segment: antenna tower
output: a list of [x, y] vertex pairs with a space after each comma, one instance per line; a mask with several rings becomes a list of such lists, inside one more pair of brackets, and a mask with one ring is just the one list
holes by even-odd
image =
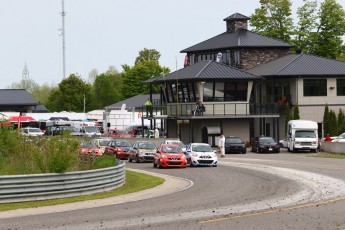
[[25, 89], [27, 89], [28, 86], [27, 83], [29, 79], [29, 73], [26, 62], [25, 61], [25, 65], [22, 73], [22, 83], [23, 83], [22, 87]]
[[63, 78], [64, 80], [66, 76], [65, 63], [65, 47], [66, 49], [65, 44], [65, 18], [66, 12], [64, 10], [64, 0], [62, 0], [62, 10], [60, 14], [61, 14], [62, 18], [62, 28], [60, 30], [60, 34], [62, 37], [62, 47], [63, 69]]

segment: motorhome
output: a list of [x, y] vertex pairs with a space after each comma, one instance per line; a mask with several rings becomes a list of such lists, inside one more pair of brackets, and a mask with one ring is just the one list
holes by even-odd
[[288, 123], [287, 131], [288, 151], [291, 152], [295, 152], [304, 150], [308, 150], [312, 152], [318, 152], [319, 145], [318, 144], [318, 126], [317, 122], [312, 121], [308, 120], [290, 120]]

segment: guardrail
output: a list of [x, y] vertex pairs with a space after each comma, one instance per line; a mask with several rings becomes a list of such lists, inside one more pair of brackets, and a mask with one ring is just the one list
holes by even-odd
[[125, 163], [121, 161], [119, 165], [113, 167], [93, 170], [73, 172], [64, 173], [60, 174], [56, 173], [42, 174], [17, 175], [9, 176], [0, 176], [0, 203], [6, 203], [43, 200], [62, 198], [92, 194], [111, 190], [121, 186], [125, 183]]

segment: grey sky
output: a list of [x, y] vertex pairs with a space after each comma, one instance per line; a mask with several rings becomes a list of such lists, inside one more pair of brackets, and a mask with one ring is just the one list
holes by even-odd
[[[120, 71], [123, 64], [133, 65], [139, 51], [145, 48], [155, 49], [161, 53], [160, 65], [169, 67], [172, 71], [182, 68], [185, 54], [180, 54], [181, 50], [219, 34], [225, 31], [225, 23], [223, 19], [236, 12], [250, 16], [259, 5], [259, 0], [219, 0], [215, 1], [197, 0], [175, 0], [171, 1], [153, 0], [65, 0], [65, 27], [66, 49], [66, 75], [77, 73], [87, 80], [90, 71], [95, 68], [100, 73], [105, 72], [109, 66], [114, 66]], [[0, 44], [1, 48], [0, 57], [0, 88], [6, 88], [14, 82], [19, 82], [22, 78], [22, 73], [26, 61], [29, 72], [29, 76], [38, 83], [58, 84], [62, 79], [62, 38], [58, 32], [62, 26], [61, 7], [61, 0], [0, 0], [0, 7], [2, 11], [0, 15], [0, 25], [1, 31]], [[293, 0], [293, 8], [296, 9], [301, 4], [302, 0]], [[337, 1], [345, 6], [344, 0]]]

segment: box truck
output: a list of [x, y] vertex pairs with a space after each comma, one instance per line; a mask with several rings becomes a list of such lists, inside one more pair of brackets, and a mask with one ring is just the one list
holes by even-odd
[[288, 151], [291, 152], [296, 152], [300, 150], [308, 150], [311, 152], [318, 152], [319, 147], [318, 138], [318, 126], [317, 122], [312, 121], [308, 120], [290, 120], [288, 123], [287, 131]]

